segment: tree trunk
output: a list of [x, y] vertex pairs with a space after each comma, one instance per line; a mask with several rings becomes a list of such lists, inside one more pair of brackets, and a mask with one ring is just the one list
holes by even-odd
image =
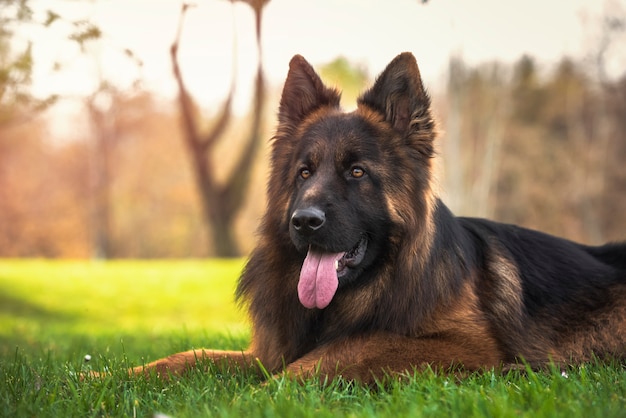
[[[265, 92], [261, 54], [261, 11], [265, 1], [258, 3], [250, 4], [255, 10], [258, 57], [258, 65], [252, 109], [252, 120], [249, 137], [244, 145], [243, 150], [228, 179], [222, 184], [217, 182], [210, 160], [210, 155], [217, 140], [222, 137], [230, 118], [231, 112], [230, 108], [234, 92], [234, 80], [229, 94], [211, 131], [207, 133], [200, 132], [195, 116], [191, 98], [186, 88], [178, 63], [177, 55], [183, 20], [189, 4], [183, 3], [176, 38], [170, 49], [174, 75], [179, 88], [179, 98], [185, 142], [192, 162], [197, 187], [200, 195], [207, 235], [213, 244], [214, 255], [221, 257], [232, 257], [241, 255], [234, 234], [234, 221], [244, 202], [250, 180], [254, 159], [259, 149], [261, 125], [264, 112]], [[233, 81], [235, 76], [235, 71], [233, 71]]]
[[110, 149], [113, 138], [112, 127], [107, 119], [111, 116], [105, 111], [98, 109], [94, 101], [96, 95], [92, 95], [87, 104], [93, 130], [94, 142], [92, 146], [90, 166], [91, 166], [91, 212], [90, 217], [92, 241], [92, 257], [96, 259], [107, 259], [112, 257], [112, 245], [110, 229], [111, 222], [110, 203]]

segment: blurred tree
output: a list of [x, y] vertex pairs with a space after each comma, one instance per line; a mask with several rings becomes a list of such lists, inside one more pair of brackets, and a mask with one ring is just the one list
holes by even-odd
[[197, 188], [201, 198], [206, 228], [213, 244], [215, 255], [219, 257], [233, 257], [241, 254], [234, 236], [233, 223], [244, 202], [248, 187], [254, 159], [259, 149], [260, 141], [261, 123], [264, 112], [266, 92], [262, 64], [261, 37], [262, 10], [269, 0], [231, 0], [245, 2], [251, 6], [255, 16], [258, 62], [252, 108], [252, 121], [249, 135], [236, 164], [225, 182], [219, 182], [210, 158], [217, 141], [222, 138], [231, 116], [231, 106], [234, 90], [234, 80], [229, 94], [212, 129], [207, 132], [202, 132], [196, 111], [183, 79], [178, 62], [178, 49], [185, 15], [190, 5], [183, 2], [177, 36], [170, 49], [174, 75], [179, 86], [179, 100], [185, 141], [193, 166]]
[[[32, 121], [34, 116], [54, 103], [59, 98], [55, 95], [43, 98], [34, 97], [30, 91], [31, 77], [33, 66], [32, 42], [21, 29], [30, 26], [40, 26], [47, 29], [61, 19], [60, 15], [49, 9], [42, 14], [36, 14], [31, 7], [34, 2], [26, 0], [0, 0], [0, 221], [0, 235], [10, 240], [5, 246], [11, 247], [10, 255], [56, 255], [54, 246], [55, 235], [45, 236], [41, 224], [50, 221], [50, 225], [59, 226], [59, 221], [48, 219], [47, 212], [36, 215], [32, 212], [41, 211], [46, 200], [48, 188], [42, 186], [35, 176], [40, 176], [48, 182], [52, 182], [53, 175], [45, 171], [49, 166], [46, 162], [47, 150], [41, 138], [46, 137], [41, 126], [22, 126], [27, 121]], [[79, 42], [98, 35], [98, 28], [84, 21], [73, 26], [69, 35], [72, 42]], [[21, 159], [25, 152], [30, 154], [31, 159]], [[38, 132], [38, 136], [33, 139], [33, 132]]]
[[626, 158], [626, 130], [624, 126], [626, 103], [625, 82], [608, 79], [603, 82], [589, 75], [582, 64], [566, 57], [559, 62], [551, 73], [539, 72], [533, 58], [525, 56], [507, 69], [498, 64], [483, 64], [471, 68], [458, 58], [451, 60], [443, 123], [446, 128], [442, 144], [445, 168], [446, 200], [457, 213], [475, 216], [492, 216], [501, 221], [519, 224], [576, 240], [600, 244], [606, 240], [624, 239], [624, 222], [626, 214], [626, 168], [623, 163]]
[[[67, 21], [51, 9], [46, 9], [42, 16], [35, 16], [30, 0], [0, 0], [0, 127], [10, 123], [20, 122], [53, 104], [59, 98], [56, 94], [42, 99], [32, 96], [29, 90], [33, 66], [32, 43], [28, 38], [15, 36], [20, 26], [35, 25], [47, 28], [60, 21], [64, 21], [70, 24], [70, 31], [67, 36], [68, 40], [75, 42], [82, 47], [86, 41], [101, 38], [101, 31], [97, 26], [87, 20]], [[60, 64], [56, 63], [56, 69], [60, 69]], [[19, 108], [19, 118], [15, 112]]]
[[115, 250], [112, 244], [111, 227], [112, 220], [111, 209], [111, 193], [113, 149], [118, 141], [120, 127], [118, 123], [120, 104], [123, 100], [123, 94], [113, 86], [105, 81], [101, 80], [99, 88], [84, 100], [92, 133], [88, 142], [90, 151], [89, 156], [89, 189], [90, 215], [89, 220], [91, 240], [92, 257], [98, 259], [106, 259], [115, 256]]
[[29, 6], [29, 2], [25, 0], [0, 0], [0, 129], [11, 123], [16, 123], [25, 119], [37, 111], [44, 109], [53, 103], [58, 98], [54, 95], [44, 99], [38, 99], [32, 96], [28, 90], [31, 82], [31, 75], [33, 66], [32, 45], [31, 41], [17, 42], [14, 37], [17, 25], [28, 23], [38, 23], [47, 27], [54, 23], [56, 14], [49, 12], [47, 19], [43, 22], [35, 22], [33, 18], [33, 12]]
[[615, 240], [623, 240], [626, 233], [626, 191], [626, 151], [626, 72], [618, 80], [607, 87], [606, 91], [608, 95], [606, 105], [607, 115], [613, 123], [610, 147], [605, 155], [606, 161], [603, 168], [607, 174], [601, 201], [599, 203], [599, 216], [602, 222], [602, 227], [605, 232], [606, 239]]
[[452, 209], [459, 214], [470, 214], [476, 216], [489, 217], [493, 215], [496, 197], [494, 190], [498, 180], [500, 162], [500, 153], [504, 133], [511, 111], [510, 89], [507, 72], [501, 64], [495, 62], [484, 64], [476, 68], [468, 68], [459, 57], [452, 57], [449, 64], [448, 97], [449, 109], [444, 147], [449, 157], [444, 162], [447, 175], [447, 199]]
[[[113, 91], [99, 94], [94, 103], [104, 125], [102, 132], [110, 137], [107, 143], [108, 178], [107, 187], [110, 221], [107, 235], [111, 257], [151, 258], [158, 257], [207, 257], [208, 247], [202, 227], [202, 218], [193, 184], [192, 173], [186, 159], [175, 105], [161, 100], [143, 91]], [[94, 197], [94, 153], [97, 142], [95, 129], [78, 129], [62, 141], [48, 141], [46, 121], [42, 118], [35, 118], [25, 123], [12, 125], [4, 129], [8, 138], [17, 138], [2, 157], [0, 184], [0, 257], [93, 257], [93, 207], [87, 203]], [[68, 122], [77, 125], [84, 121], [82, 117]]]
[[[619, 104], [619, 100], [611, 101], [617, 90], [610, 80], [607, 69], [608, 63], [614, 56], [626, 39], [626, 11], [622, 2], [608, 1], [603, 5], [603, 10], [598, 27], [600, 32], [594, 42], [589, 54], [601, 92], [597, 96], [593, 107], [590, 111], [596, 121], [595, 128], [589, 135], [593, 145], [589, 163], [585, 168], [584, 185], [589, 189], [597, 190], [595, 199], [581, 201], [581, 215], [585, 222], [584, 226], [595, 241], [603, 241], [605, 236], [601, 225], [601, 211], [603, 190], [610, 175], [608, 171], [610, 166], [605, 163], [611, 159], [610, 153], [615, 149], [619, 149], [620, 145], [615, 139], [620, 136], [619, 127], [619, 118], [612, 118], [611, 105]], [[622, 167], [614, 167], [618, 170]]]
[[351, 64], [345, 57], [339, 57], [334, 60], [322, 66], [319, 71], [321, 76], [328, 85], [333, 85], [338, 87], [342, 93], [342, 101], [350, 106], [354, 106], [358, 96], [363, 90], [369, 78], [366, 70], [360, 66]]
[[513, 84], [512, 98], [515, 105], [513, 110], [515, 118], [522, 123], [532, 124], [538, 121], [542, 112], [545, 101], [544, 93], [540, 87], [540, 81], [535, 61], [531, 56], [524, 55], [514, 64], [512, 85]]
[[[120, 138], [120, 119], [122, 118], [120, 104], [127, 100], [126, 94], [133, 95], [132, 91], [124, 92], [105, 80], [102, 75], [102, 71], [99, 71], [100, 82], [96, 90], [84, 99], [85, 105], [92, 134], [89, 141], [90, 147], [89, 195], [90, 211], [89, 221], [92, 245], [92, 257], [98, 259], [105, 259], [116, 256], [116, 250], [113, 244], [112, 235], [111, 185], [114, 160], [113, 152]], [[140, 67], [142, 63], [126, 50], [123, 54]], [[135, 81], [134, 87], [138, 87], [138, 81]], [[93, 59], [98, 61], [97, 56]]]
[[202, 227], [202, 219], [193, 184], [193, 179], [190, 167], [185, 160], [185, 153], [175, 104], [162, 101], [150, 94], [139, 90], [131, 94], [114, 94], [109, 117], [115, 120], [116, 140], [110, 150], [114, 169], [110, 174], [109, 194], [111, 222], [110, 228], [111, 246], [115, 257], [149, 258], [160, 257], [204, 257], [208, 254], [206, 242]]
[[81, 144], [74, 143], [59, 147], [46, 142], [46, 126], [39, 117], [24, 123], [10, 125], [3, 130], [6, 138], [17, 138], [0, 155], [0, 248], [0, 254], [4, 257], [87, 257], [89, 252], [84, 211], [86, 161], [85, 154], [81, 152]]
[[[66, 19], [43, 4], [27, 0], [0, 0], [0, 127], [28, 119], [41, 110], [49, 106], [59, 98], [55, 95], [42, 99], [31, 96], [29, 92], [33, 64], [32, 44], [26, 35], [28, 26], [40, 26], [47, 28], [52, 25], [61, 26], [68, 42], [78, 46], [80, 53], [95, 55], [89, 46], [104, 37], [98, 26], [85, 19], [71, 20]], [[90, 202], [91, 214], [89, 218], [92, 239], [92, 256], [99, 258], [107, 258], [112, 254], [110, 231], [110, 207], [109, 196], [111, 148], [116, 137], [115, 112], [111, 105], [113, 96], [120, 94], [118, 90], [105, 81], [100, 70], [100, 82], [98, 88], [84, 100], [93, 133], [93, 139], [89, 161], [91, 170], [86, 174], [90, 181], [90, 196], [86, 199]], [[123, 48], [122, 55], [141, 67], [141, 62], [135, 57], [132, 51]], [[59, 71], [63, 69], [63, 63], [56, 62], [53, 69]], [[7, 145], [6, 141], [0, 141], [0, 148], [14, 145]], [[94, 55], [94, 61], [99, 61], [99, 57]]]

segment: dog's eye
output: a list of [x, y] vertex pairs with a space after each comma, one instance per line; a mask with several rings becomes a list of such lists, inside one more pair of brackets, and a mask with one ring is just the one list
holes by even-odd
[[302, 179], [308, 179], [311, 175], [312, 174], [310, 169], [306, 168], [301, 168], [299, 174]]
[[363, 168], [356, 166], [351, 168], [350, 173], [351, 177], [356, 178], [360, 178], [364, 176], [365, 172]]

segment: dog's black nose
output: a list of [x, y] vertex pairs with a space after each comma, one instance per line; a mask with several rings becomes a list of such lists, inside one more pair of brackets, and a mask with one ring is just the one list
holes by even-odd
[[295, 210], [292, 215], [291, 220], [292, 225], [296, 231], [305, 234], [310, 234], [322, 227], [325, 222], [325, 213], [321, 210], [315, 207], [308, 208]]

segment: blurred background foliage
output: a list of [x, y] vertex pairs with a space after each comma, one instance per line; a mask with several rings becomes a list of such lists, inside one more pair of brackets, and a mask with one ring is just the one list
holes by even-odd
[[[50, 134], [50, 120], [42, 116], [59, 98], [38, 99], [28, 95], [32, 62], [29, 43], [12, 43], [15, 28], [25, 24], [53, 25], [61, 17], [52, 12], [43, 21], [34, 22], [26, 1], [1, 0], [0, 27], [0, 257], [129, 258], [205, 257], [217, 255], [209, 236], [193, 172], [185, 147], [178, 101], [160, 98], [139, 85], [124, 90], [102, 81], [93, 95], [84, 98], [85, 109], [71, 137], [60, 140]], [[611, 34], [624, 32], [624, 19], [613, 18], [604, 22], [602, 42], [583, 59], [562, 58], [556, 67], [544, 68], [529, 55], [522, 56], [513, 64], [494, 62], [470, 65], [457, 55], [450, 58], [447, 84], [441, 88], [430, 88], [440, 131], [440, 165], [438, 175], [444, 199], [457, 215], [479, 216], [514, 223], [592, 244], [626, 239], [626, 73], [608, 78], [604, 65]], [[250, 167], [250, 185], [232, 228], [242, 256], [255, 245], [255, 229], [264, 210], [265, 188], [268, 171], [268, 147], [274, 126], [281, 85], [267, 85], [264, 97], [266, 111], [260, 126], [261, 147]], [[359, 92], [373, 81], [367, 69], [339, 57], [330, 63], [313, 63], [327, 82], [343, 89], [346, 108], [352, 106]], [[209, 157], [216, 167], [216, 179], [224, 179], [246, 144], [252, 113], [232, 116], [221, 137], [226, 138]], [[85, 22], [74, 22], [67, 41], [82, 44], [102, 37], [97, 28]], [[219, 121], [195, 107], [198, 124], [210, 130]]]

